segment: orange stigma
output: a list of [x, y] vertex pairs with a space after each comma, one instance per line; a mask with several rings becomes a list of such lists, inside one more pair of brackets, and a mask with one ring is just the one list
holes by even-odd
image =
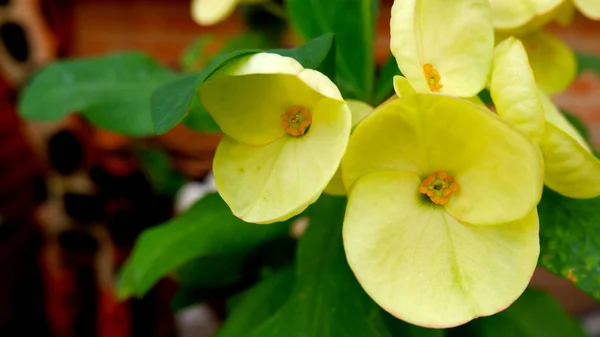
[[295, 105], [290, 108], [286, 110], [284, 114], [281, 115], [281, 125], [284, 130], [290, 135], [295, 137], [304, 135], [308, 130], [312, 121], [311, 114], [304, 106]]
[[422, 182], [419, 188], [420, 194], [426, 194], [435, 204], [444, 205], [448, 203], [450, 194], [458, 191], [459, 185], [455, 182], [453, 177], [448, 175], [445, 171], [437, 171], [432, 173], [424, 180]]
[[438, 71], [430, 64], [425, 64], [423, 67], [424, 72], [427, 83], [431, 91], [436, 92], [440, 90], [443, 86], [440, 82], [440, 76]]

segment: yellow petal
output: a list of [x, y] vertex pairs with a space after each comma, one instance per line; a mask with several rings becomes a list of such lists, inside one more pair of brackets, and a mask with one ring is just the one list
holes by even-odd
[[523, 36], [521, 40], [525, 48], [537, 83], [546, 93], [551, 94], [560, 92], [567, 88], [576, 77], [577, 69], [576, 58], [573, 52], [569, 46], [561, 40], [546, 32], [539, 30], [530, 34]]
[[245, 221], [256, 223], [268, 223], [285, 220], [299, 213], [316, 200], [336, 171], [346, 147], [350, 130], [351, 117], [349, 109], [344, 102], [323, 97], [312, 110], [312, 123], [308, 132], [302, 137], [286, 136], [267, 145], [246, 145], [226, 136], [219, 145], [214, 160], [213, 168], [217, 189], [234, 214]]
[[492, 58], [494, 36], [490, 18], [490, 8], [487, 0], [458, 0], [454, 1], [442, 0], [404, 0], [393, 2], [391, 22], [391, 48], [400, 69], [417, 92], [430, 92], [424, 72], [424, 66], [429, 63], [440, 75], [441, 92], [462, 97], [472, 97], [479, 93], [486, 83]]
[[281, 125], [281, 115], [289, 108], [295, 105], [301, 105], [311, 112], [315, 105], [322, 97], [331, 97], [342, 101], [342, 97], [337, 88], [325, 75], [313, 70], [303, 69], [299, 63], [293, 59], [273, 54], [261, 53], [232, 62], [219, 71], [207, 81], [200, 86], [199, 93], [200, 101], [224, 133], [238, 141], [254, 145], [264, 145], [281, 138], [286, 134]]
[[534, 139], [539, 140], [544, 133], [544, 117], [542, 104], [538, 95], [538, 91], [534, 76], [528, 61], [527, 54], [521, 42], [517, 39], [510, 37], [498, 45], [495, 50], [493, 67], [490, 85], [490, 93], [499, 115], [513, 123]]
[[545, 137], [540, 146], [542, 150], [546, 164], [545, 175], [545, 182], [547, 186], [559, 193], [572, 198], [590, 198], [600, 196], [600, 160], [594, 156], [589, 146], [578, 132], [555, 107], [548, 97], [544, 95], [543, 99], [547, 120]]
[[441, 95], [417, 94], [394, 100], [379, 107], [354, 130], [342, 163], [342, 178], [347, 191], [351, 191], [352, 187], [360, 177], [373, 172], [395, 170], [413, 172], [423, 179], [433, 172], [442, 170], [454, 176], [461, 189], [451, 196], [446, 208], [451, 214], [465, 222], [481, 225], [509, 222], [524, 217], [540, 200], [543, 184], [543, 162], [540, 151], [527, 137], [489, 111], [461, 99]]
[[527, 286], [537, 262], [539, 251], [537, 211], [535, 207], [523, 218], [513, 222], [491, 227], [474, 226], [460, 222], [442, 209], [424, 201], [418, 191], [419, 177], [411, 173], [396, 171], [372, 173], [358, 180], [350, 194], [343, 229], [344, 246], [349, 264], [361, 285], [375, 302], [396, 317], [413, 324], [434, 328], [446, 328], [463, 324], [476, 317], [492, 315], [504, 309], [517, 299]]
[[414, 94], [416, 93], [415, 89], [412, 87], [408, 81], [404, 76], [396, 75], [393, 79], [393, 84], [394, 90], [397, 96], [401, 97]]
[[209, 25], [213, 25], [222, 21], [231, 15], [234, 11], [238, 3], [238, 0], [193, 0], [191, 4], [191, 11], [192, 17], [196, 23], [207, 26]]
[[521, 34], [538, 29], [557, 15], [557, 11], [564, 0], [489, 0], [492, 11], [492, 18], [494, 27], [498, 30], [506, 34]]
[[578, 10], [584, 14], [584, 15], [593, 20], [600, 20], [600, 2], [597, 0], [573, 0], [574, 3]]
[[562, 4], [561, 4], [557, 10], [556, 22], [560, 25], [563, 26], [567, 26], [571, 24], [573, 20], [576, 11], [574, 6], [571, 0], [563, 0]]
[[591, 148], [584, 138], [577, 130], [564, 116], [554, 104], [551, 100], [549, 96], [545, 94], [540, 90], [538, 92], [541, 99], [542, 104], [544, 111], [546, 122], [552, 124], [572, 138], [582, 147], [588, 152], [592, 152]]
[[[346, 102], [351, 112], [352, 118], [352, 129], [365, 118], [372, 113], [374, 109], [369, 105], [363, 102], [358, 100], [348, 99]], [[341, 169], [340, 166], [325, 189], [324, 192], [331, 195], [345, 195], [346, 193], [345, 189], [342, 182], [341, 175]]]
[[351, 112], [352, 118], [352, 129], [357, 125], [365, 118], [373, 112], [374, 108], [368, 104], [364, 102], [357, 100], [352, 99], [348, 99], [346, 102]]

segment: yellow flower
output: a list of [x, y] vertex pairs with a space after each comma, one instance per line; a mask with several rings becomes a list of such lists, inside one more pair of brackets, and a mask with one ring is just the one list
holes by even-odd
[[490, 87], [490, 92], [499, 115], [509, 120], [528, 134], [536, 141], [542, 150], [545, 162], [545, 184], [552, 189], [566, 196], [573, 198], [589, 198], [600, 196], [600, 161], [595, 157], [583, 138], [577, 131], [564, 117], [553, 104], [550, 99], [537, 85], [524, 48], [518, 39], [511, 37], [497, 46], [494, 57], [494, 67], [491, 78]]
[[520, 39], [527, 53], [529, 61], [537, 83], [546, 93], [551, 94], [557, 93], [566, 89], [573, 81], [577, 74], [577, 66], [575, 54], [567, 44], [549, 33], [538, 30], [521, 37]]
[[497, 32], [504, 34], [523, 34], [538, 29], [559, 15], [560, 11], [563, 8], [562, 3], [566, 0], [489, 0], [492, 11], [492, 22]]
[[[363, 102], [358, 100], [348, 99], [346, 102], [350, 109], [352, 117], [352, 127], [353, 129], [366, 117], [374, 111], [373, 107]], [[342, 182], [341, 175], [341, 170], [339, 167], [335, 174], [325, 189], [324, 192], [331, 195], [346, 195], [346, 192]]]
[[596, 0], [572, 0], [577, 9], [587, 17], [593, 20], [600, 20], [600, 1]]
[[191, 14], [194, 21], [200, 25], [208, 26], [216, 24], [224, 20], [232, 14], [237, 6], [240, 4], [248, 3], [249, 4], [270, 1], [268, 0], [192, 0], [191, 7]]
[[487, 0], [462, 0], [458, 1], [438, 0], [401, 0], [393, 3], [391, 21], [391, 50], [396, 59], [400, 69], [412, 87], [418, 92], [437, 92], [462, 97], [471, 97], [477, 95], [485, 86], [491, 66], [494, 42], [494, 36], [490, 13], [490, 8]]
[[235, 215], [247, 222], [268, 223], [284, 220], [298, 214], [317, 199], [338, 168], [347, 144], [351, 126], [351, 114], [338, 89], [326, 76], [314, 70], [305, 69], [294, 59], [270, 53], [260, 53], [237, 59], [227, 64], [200, 86], [199, 93], [200, 101], [214, 119], [225, 135], [218, 147], [214, 159], [213, 170], [218, 191]]
[[525, 289], [536, 265], [539, 252], [537, 206], [541, 197], [543, 182], [543, 161], [539, 148], [522, 133], [486, 109], [461, 99], [442, 95], [416, 93], [393, 100], [379, 107], [354, 130], [342, 163], [342, 176], [349, 198], [343, 230], [344, 244], [348, 262], [363, 288], [380, 306], [395, 316], [413, 324], [438, 328], [457, 326], [477, 317], [494, 314], [509, 306]]

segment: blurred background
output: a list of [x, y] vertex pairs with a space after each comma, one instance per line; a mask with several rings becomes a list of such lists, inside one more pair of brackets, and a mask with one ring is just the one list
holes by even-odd
[[[164, 280], [143, 298], [120, 302], [115, 298], [114, 283], [119, 268], [140, 232], [169, 218], [201, 193], [211, 166], [212, 154], [219, 140], [218, 135], [201, 135], [181, 125], [159, 137], [135, 140], [92, 127], [79, 117], [70, 117], [58, 123], [28, 123], [17, 117], [16, 107], [19, 91], [37, 69], [56, 59], [100, 55], [115, 51], [136, 50], [145, 52], [173, 69], [181, 68], [183, 51], [203, 37], [212, 36], [206, 44], [207, 52], [219, 50], [226, 42], [247, 30], [239, 11], [224, 22], [212, 27], [200, 27], [190, 18], [190, 0], [1, 0], [0, 8], [0, 336], [119, 337], [140, 336], [209, 336], [223, 316], [223, 305], [217, 301], [173, 314], [169, 305], [177, 286], [173, 280]], [[600, 149], [600, 78], [586, 72], [566, 92], [554, 98], [558, 104], [583, 120], [588, 125], [595, 147]], [[532, 284], [553, 293], [570, 313], [582, 317], [591, 334], [600, 336], [599, 306], [568, 282], [538, 270]], [[579, 14], [568, 28], [552, 25], [548, 28], [577, 50], [600, 55], [600, 22], [589, 21]], [[378, 65], [382, 65], [389, 53], [389, 21], [391, 0], [381, 2], [375, 53]], [[171, 178], [176, 182], [192, 181], [179, 190], [179, 184], [159, 181], [156, 172], [148, 171], [148, 162], [151, 167], [173, 167], [179, 174]], [[142, 144], [162, 149], [166, 152], [140, 151], [131, 144]], [[289, 45], [293, 45], [294, 37], [287, 33]]]

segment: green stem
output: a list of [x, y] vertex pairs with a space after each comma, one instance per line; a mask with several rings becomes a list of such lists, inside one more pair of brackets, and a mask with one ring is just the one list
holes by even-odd
[[273, 15], [285, 21], [287, 21], [288, 17], [285, 8], [281, 5], [271, 1], [267, 1], [267, 2], [260, 3], [264, 9]]

